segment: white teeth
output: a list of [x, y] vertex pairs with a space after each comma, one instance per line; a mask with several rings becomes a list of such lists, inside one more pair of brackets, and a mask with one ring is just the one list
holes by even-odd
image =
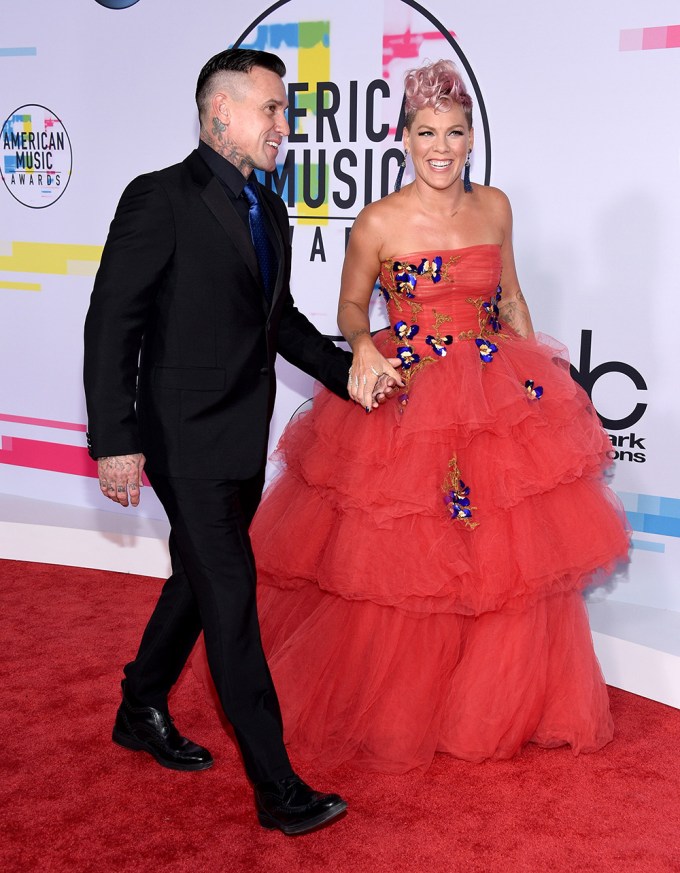
[[451, 165], [451, 161], [432, 161], [431, 159], [430, 163], [433, 167], [442, 168], [447, 167]]

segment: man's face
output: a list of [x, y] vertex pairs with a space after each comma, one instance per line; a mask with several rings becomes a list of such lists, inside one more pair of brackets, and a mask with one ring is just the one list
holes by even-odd
[[289, 132], [289, 126], [285, 115], [288, 105], [286, 93], [282, 79], [276, 73], [261, 67], [253, 67], [249, 74], [243, 74], [245, 83], [239, 100], [234, 97], [229, 99], [229, 119], [226, 136], [231, 152], [229, 158], [247, 178], [253, 169], [268, 171], [274, 170], [280, 145]]

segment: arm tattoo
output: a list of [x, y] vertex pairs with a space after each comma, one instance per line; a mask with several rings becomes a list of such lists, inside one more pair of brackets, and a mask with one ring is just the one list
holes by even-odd
[[500, 308], [500, 316], [503, 321], [520, 335], [526, 338], [530, 336], [533, 332], [530, 318], [526, 304], [521, 304], [513, 300], [506, 303]]
[[369, 329], [364, 328], [360, 328], [351, 332], [347, 338], [347, 342], [351, 345], [359, 336], [364, 335], [370, 335]]
[[338, 306], [338, 313], [340, 313], [352, 305], [350, 302], [346, 302], [341, 304]]
[[517, 305], [513, 302], [509, 302], [499, 308], [503, 320], [511, 326], [513, 326], [517, 317]]

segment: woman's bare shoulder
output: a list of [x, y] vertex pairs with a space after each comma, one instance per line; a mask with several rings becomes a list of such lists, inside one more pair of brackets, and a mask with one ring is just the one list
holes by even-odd
[[363, 234], [368, 236], [381, 243], [393, 233], [395, 228], [399, 227], [403, 220], [403, 205], [400, 201], [399, 194], [392, 194], [367, 205], [362, 209], [355, 220], [353, 231], [358, 230]]
[[401, 192], [395, 192], [384, 197], [369, 204], [362, 209], [358, 217], [365, 221], [372, 221], [381, 222], [399, 214], [401, 206], [403, 207]]
[[474, 185], [474, 189], [482, 206], [487, 209], [501, 214], [509, 212], [511, 208], [509, 199], [505, 192], [498, 188], [493, 186]]

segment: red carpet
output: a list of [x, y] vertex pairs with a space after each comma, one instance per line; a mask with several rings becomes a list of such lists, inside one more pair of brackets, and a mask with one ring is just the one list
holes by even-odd
[[294, 839], [260, 829], [236, 752], [192, 671], [186, 671], [170, 704], [181, 731], [212, 749], [216, 766], [200, 774], [163, 770], [145, 754], [128, 752], [110, 743], [110, 733], [119, 695], [120, 667], [132, 655], [160, 586], [159, 580], [46, 565], [0, 561], [0, 625], [2, 629], [1, 737], [3, 834], [0, 843], [0, 871], [170, 871], [304, 873], [474, 873], [563, 871], [649, 873], [680, 870], [680, 712], [612, 688], [611, 697], [617, 733], [614, 742], [598, 754], [574, 758], [567, 749], [545, 751], [529, 747], [514, 761], [473, 765], [438, 756], [430, 772], [396, 777], [369, 775], [346, 769], [302, 773], [312, 784], [341, 792], [351, 804], [347, 818], [329, 829]]

